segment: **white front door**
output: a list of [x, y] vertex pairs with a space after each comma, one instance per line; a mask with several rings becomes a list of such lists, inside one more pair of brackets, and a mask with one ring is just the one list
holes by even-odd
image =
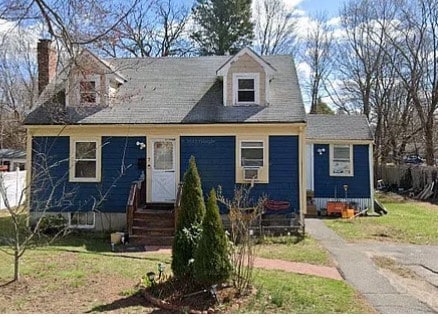
[[176, 167], [175, 160], [176, 156], [175, 145], [175, 139], [154, 139], [152, 142], [152, 165], [151, 172], [152, 180], [151, 184], [152, 198], [152, 202], [171, 202], [175, 201], [176, 195]]

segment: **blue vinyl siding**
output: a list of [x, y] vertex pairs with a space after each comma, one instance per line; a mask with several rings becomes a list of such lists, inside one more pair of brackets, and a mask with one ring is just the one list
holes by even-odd
[[127, 199], [132, 181], [137, 180], [142, 173], [137, 164], [138, 159], [146, 157], [146, 150], [141, 150], [136, 145], [136, 141], [146, 142], [145, 137], [102, 137], [102, 182], [87, 183], [69, 182], [69, 137], [33, 137], [32, 142], [32, 164], [34, 168], [41, 170], [38, 166], [47, 162], [50, 167], [47, 173], [33, 172], [33, 180], [31, 206], [31, 211], [41, 211], [41, 207], [38, 207], [38, 202], [46, 201], [52, 192], [54, 193], [53, 207], [48, 211], [88, 211], [92, 210], [106, 212], [125, 212]]
[[[233, 196], [235, 185], [235, 175], [236, 171], [235, 160], [236, 155], [235, 136], [214, 137], [194, 136], [192, 137], [181, 137], [181, 143], [180, 147], [181, 155], [181, 180], [188, 166], [188, 163], [191, 155], [195, 156], [199, 172], [202, 182], [204, 195], [206, 196], [211, 188], [217, 188], [218, 184], [222, 186], [224, 196], [231, 199]], [[287, 201], [291, 202], [291, 210], [299, 210], [299, 205], [298, 136], [271, 136], [269, 139], [269, 184], [256, 184], [251, 193], [255, 201], [260, 195], [266, 195], [269, 199]]]
[[269, 136], [269, 184], [256, 184], [253, 190], [253, 194], [257, 196], [264, 194], [271, 200], [288, 201], [291, 205], [290, 210], [297, 211], [300, 209], [299, 200], [299, 188], [300, 184], [299, 179], [299, 140], [298, 136]]
[[233, 195], [235, 184], [235, 136], [216, 136], [212, 137], [204, 136], [193, 136], [195, 137], [184, 136], [180, 137], [180, 169], [181, 181], [183, 181], [184, 174], [188, 167], [189, 160], [192, 155], [195, 157], [197, 166], [201, 179], [204, 196], [206, 197], [212, 188], [217, 189], [218, 185], [222, 186], [224, 196], [231, 198]]
[[[328, 144], [314, 144], [314, 191], [315, 197], [326, 198], [335, 198], [335, 188], [337, 198], [345, 198], [344, 184], [348, 185], [347, 197], [362, 198], [370, 198], [369, 149], [369, 145], [353, 145], [353, 160], [354, 176], [346, 177], [334, 176], [330, 176], [329, 165], [330, 156]], [[324, 148], [326, 152], [321, 155], [318, 154], [317, 149], [321, 149]]]
[[54, 211], [63, 211], [68, 210], [71, 206], [71, 202], [74, 198], [76, 189], [68, 183], [69, 171], [69, 137], [32, 137], [32, 171], [30, 206], [31, 211], [39, 212]]
[[103, 203], [102, 211], [109, 212], [114, 211], [121, 212], [125, 212], [127, 200], [132, 182], [139, 179], [141, 172], [137, 164], [139, 159], [146, 157], [146, 149], [141, 149], [135, 144], [138, 141], [146, 144], [146, 137], [102, 137], [102, 182], [99, 186], [99, 190], [108, 196]]

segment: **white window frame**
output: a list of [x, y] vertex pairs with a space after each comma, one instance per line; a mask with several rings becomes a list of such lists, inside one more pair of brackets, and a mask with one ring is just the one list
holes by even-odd
[[[95, 137], [88, 137], [76, 138], [70, 137], [70, 161], [69, 182], [101, 182], [101, 138]], [[76, 143], [80, 142], [96, 142], [96, 160], [95, 158], [96, 164], [96, 177], [90, 178], [76, 177], [75, 172], [76, 161], [78, 161], [76, 158]]]
[[[96, 224], [96, 213], [94, 212], [69, 212], [68, 215], [68, 226], [69, 228], [82, 229], [94, 229]], [[72, 224], [72, 215], [76, 213], [81, 213], [88, 214], [92, 214], [93, 218], [93, 223], [92, 225], [84, 224]]]
[[[329, 165], [330, 171], [330, 176], [341, 177], [350, 177], [354, 176], [353, 154], [353, 145], [351, 144], [330, 144], [330, 167]], [[334, 151], [335, 147], [340, 147], [349, 148], [349, 155], [350, 173], [334, 173], [335, 162], [334, 161]]]
[[[243, 175], [245, 168], [258, 168], [258, 179], [253, 181], [256, 183], [269, 183], [269, 154], [269, 146], [268, 137], [266, 136], [261, 137], [237, 136], [236, 139], [236, 183], [251, 183], [251, 180], [245, 180]], [[258, 142], [263, 144], [263, 166], [242, 166], [242, 148], [249, 148], [247, 147], [241, 147], [243, 142]]]
[[[80, 76], [78, 83], [78, 100], [80, 105], [86, 105], [84, 106], [91, 105], [99, 105], [101, 100], [101, 88], [100, 75], [91, 75], [87, 76]], [[96, 101], [94, 102], [82, 102], [81, 97], [81, 83], [83, 82], [95, 82], [95, 87]]]
[[[233, 76], [233, 96], [234, 104], [237, 105], [259, 105], [260, 103], [260, 74], [258, 73], [234, 73]], [[238, 80], [241, 79], [253, 79], [254, 81], [254, 99], [256, 99], [252, 102], [239, 102], [238, 99], [238, 91], [239, 93]]]

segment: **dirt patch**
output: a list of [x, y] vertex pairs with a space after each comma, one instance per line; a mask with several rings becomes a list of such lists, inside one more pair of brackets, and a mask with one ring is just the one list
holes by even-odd
[[[142, 289], [142, 293], [149, 302], [158, 308], [161, 312], [170, 313], [221, 313], [226, 312], [226, 308], [237, 301], [243, 301], [246, 296], [242, 296], [235, 288], [230, 285], [219, 285], [212, 287], [203, 287], [172, 278], [164, 282]], [[244, 295], [248, 295], [252, 292], [250, 292]]]
[[79, 287], [66, 284], [62, 287], [54, 287], [55, 283], [50, 280], [42, 281], [38, 279], [28, 278], [24, 278], [18, 282], [1, 287], [2, 299], [0, 299], [0, 313], [73, 313], [102, 312], [123, 313], [127, 310], [130, 312], [136, 311], [141, 312], [150, 312], [152, 308], [146, 307], [146, 303], [142, 297], [135, 294], [128, 296], [122, 296], [127, 289], [135, 287], [135, 282], [124, 278], [109, 276], [96, 275], [91, 279], [85, 281], [83, 286]]

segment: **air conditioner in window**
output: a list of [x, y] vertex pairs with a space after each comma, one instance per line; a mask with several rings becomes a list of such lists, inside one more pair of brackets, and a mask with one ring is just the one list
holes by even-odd
[[257, 167], [245, 167], [243, 170], [243, 179], [246, 181], [253, 181], [257, 182], [259, 179], [259, 170], [261, 170]]

